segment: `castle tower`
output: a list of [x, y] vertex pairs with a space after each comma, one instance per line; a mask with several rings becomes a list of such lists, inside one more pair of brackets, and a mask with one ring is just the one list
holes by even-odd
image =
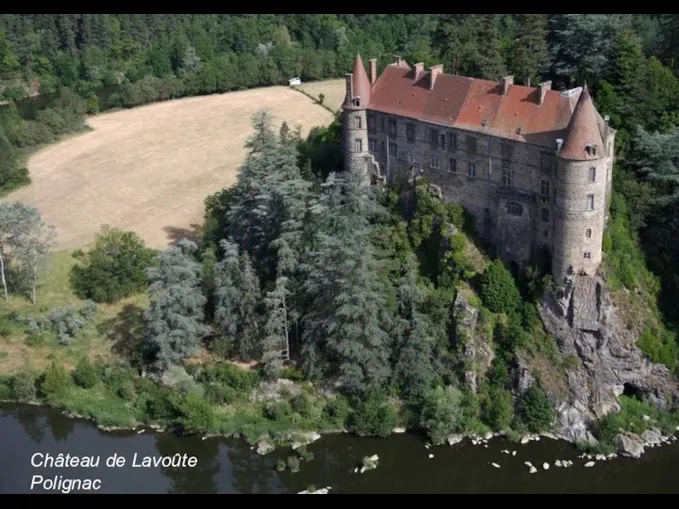
[[557, 170], [554, 182], [555, 233], [552, 260], [552, 270], [555, 281], [561, 287], [566, 286], [571, 276], [579, 274], [594, 275], [602, 260], [602, 242], [607, 213], [612, 175], [614, 133], [600, 117], [594, 106], [586, 84], [580, 95], [567, 129], [565, 140], [557, 140]]
[[368, 178], [369, 172], [368, 165], [371, 158], [368, 145], [368, 131], [366, 110], [370, 101], [371, 84], [360, 55], [357, 55], [354, 61], [353, 73], [346, 75], [346, 94], [343, 106], [345, 170], [358, 173]]

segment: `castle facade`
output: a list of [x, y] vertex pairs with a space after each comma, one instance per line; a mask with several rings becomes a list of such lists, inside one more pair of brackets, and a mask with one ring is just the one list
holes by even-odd
[[399, 175], [406, 176], [415, 171], [440, 188], [444, 199], [459, 202], [474, 216], [478, 235], [496, 246], [498, 255], [515, 271], [531, 262], [539, 251], [546, 249], [551, 255], [553, 277], [559, 286], [567, 286], [573, 275], [594, 275], [602, 260], [602, 240], [610, 202], [615, 132], [596, 110], [586, 86], [562, 92], [551, 89], [551, 82], [540, 83], [537, 87], [515, 85], [510, 75], [497, 82], [446, 74], [440, 64], [426, 71], [420, 62], [411, 67], [397, 55], [378, 77], [376, 60], [370, 60], [369, 76], [361, 59], [357, 55], [352, 73], [347, 75], [344, 111], [345, 170], [392, 181]]

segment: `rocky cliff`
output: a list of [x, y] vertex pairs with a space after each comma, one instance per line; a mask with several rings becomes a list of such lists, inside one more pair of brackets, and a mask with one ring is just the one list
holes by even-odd
[[651, 363], [636, 345], [637, 334], [623, 326], [602, 278], [577, 275], [564, 293], [547, 295], [538, 307], [546, 328], [556, 339], [561, 354], [565, 356], [576, 356], [581, 361], [567, 371], [567, 397], [552, 395], [557, 404], [558, 422], [558, 431], [563, 438], [574, 441], [593, 440], [586, 428], [589, 422], [619, 409], [617, 397], [624, 393], [639, 394], [665, 409], [669, 403], [679, 401], [679, 391], [677, 384], [666, 366]]

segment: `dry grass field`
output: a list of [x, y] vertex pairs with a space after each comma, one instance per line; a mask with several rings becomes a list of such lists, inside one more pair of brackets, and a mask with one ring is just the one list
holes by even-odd
[[[332, 114], [304, 95], [287, 87], [272, 87], [203, 97], [188, 98], [99, 115], [88, 119], [93, 131], [44, 148], [29, 159], [29, 167], [32, 183], [6, 197], [3, 201], [21, 201], [39, 208], [46, 221], [56, 227], [59, 249], [70, 249], [90, 244], [96, 232], [105, 224], [137, 232], [151, 248], [164, 248], [182, 236], [193, 234], [202, 222], [205, 197], [235, 182], [236, 173], [245, 156], [244, 143], [251, 131], [250, 122], [252, 114], [263, 108], [270, 110], [278, 126], [284, 119], [292, 126], [301, 125], [305, 134], [312, 126], [329, 124]], [[327, 84], [317, 90], [324, 91], [328, 101], [336, 101], [333, 87]]]
[[324, 104], [334, 110], [338, 112], [344, 100], [346, 91], [345, 80], [343, 79], [338, 79], [336, 80], [332, 80], [304, 83], [297, 87], [313, 97], [317, 99], [320, 93], [324, 93]]

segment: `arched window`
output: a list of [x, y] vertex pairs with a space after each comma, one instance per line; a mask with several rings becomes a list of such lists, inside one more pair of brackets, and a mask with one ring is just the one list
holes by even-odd
[[512, 202], [508, 202], [507, 205], [507, 213], [511, 215], [520, 216], [522, 215], [523, 209], [522, 205], [518, 203]]

